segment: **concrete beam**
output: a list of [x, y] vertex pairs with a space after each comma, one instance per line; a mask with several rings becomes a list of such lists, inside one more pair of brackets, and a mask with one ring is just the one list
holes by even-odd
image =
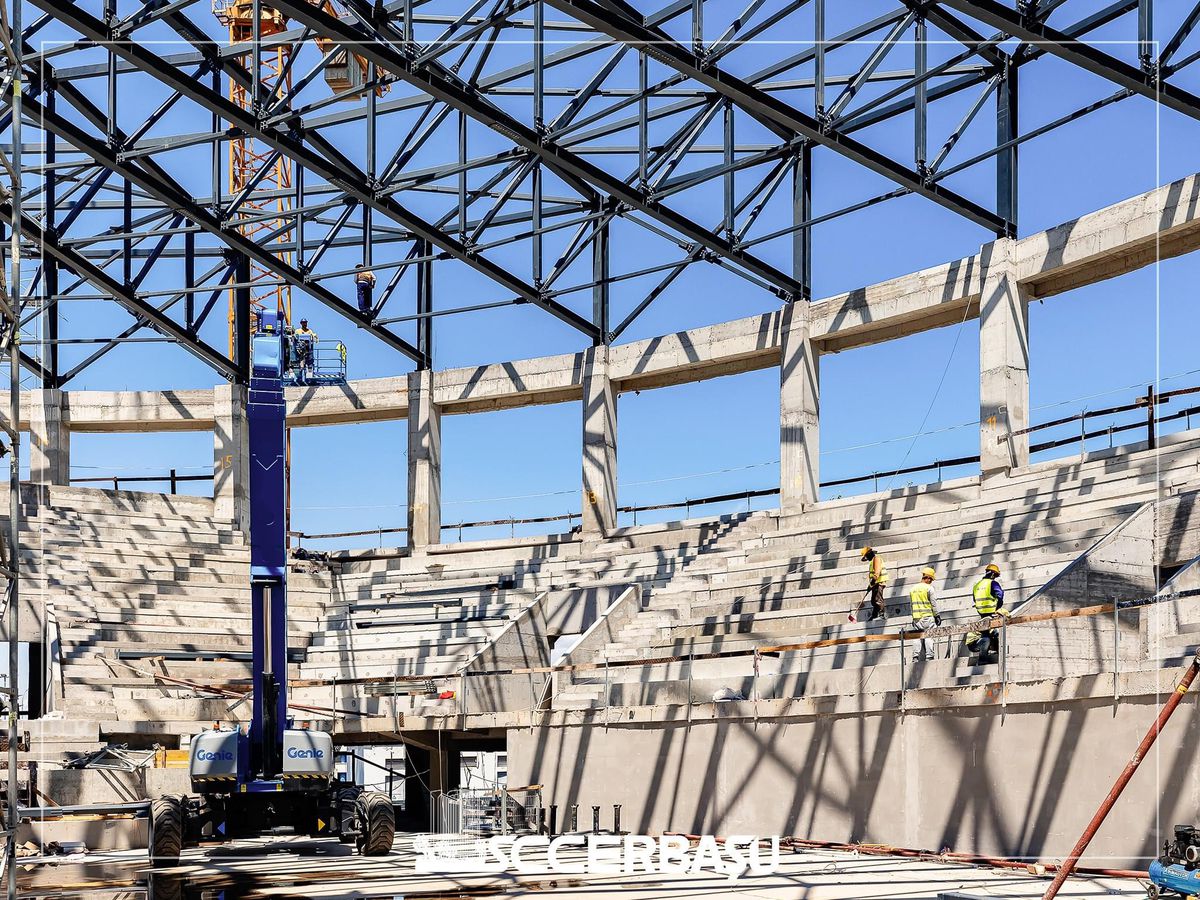
[[[1200, 249], [1200, 176], [1194, 175], [1015, 242], [1011, 251], [1016, 280], [1031, 298], [1041, 298], [1121, 275], [1162, 259]], [[995, 254], [990, 243], [980, 253], [811, 303], [809, 338], [819, 352], [832, 352], [892, 340], [978, 316], [986, 261]], [[779, 365], [782, 313], [771, 312], [609, 348], [609, 375], [618, 392], [669, 386]], [[447, 415], [582, 400], [583, 352], [440, 371], [433, 375], [434, 400]], [[79, 392], [69, 394], [69, 429], [76, 431], [208, 430], [214, 426], [210, 391], [142, 392]], [[364, 421], [399, 420], [409, 415], [405, 378], [360, 379], [340, 388], [294, 388], [288, 390], [289, 422], [294, 427]]]
[[1032, 298], [1042, 298], [1115, 277], [1154, 263], [1156, 259], [1172, 258], [1200, 249], [1200, 174], [1196, 174], [1023, 239], [1016, 243], [1015, 254], [1017, 277], [1030, 291]]
[[582, 398], [584, 353], [558, 355], [479, 366], [445, 370], [433, 374], [434, 401], [448, 414], [488, 411], [578, 400]]
[[301, 427], [404, 419], [408, 412], [408, 379], [404, 376], [354, 380], [342, 386], [324, 387], [292, 387], [286, 389], [288, 427]]
[[622, 392], [683, 384], [715, 377], [764, 369], [779, 364], [779, 337], [782, 312], [777, 311], [661, 336], [610, 348], [610, 373]]
[[175, 391], [72, 391], [68, 393], [69, 429], [78, 432], [129, 433], [147, 431], [205, 431], [214, 428], [214, 393], [212, 389]]
[[823, 352], [832, 352], [879, 343], [955, 323], [977, 315], [979, 297], [982, 289], [980, 254], [975, 255], [829, 298], [814, 302], [811, 315], [811, 336]]

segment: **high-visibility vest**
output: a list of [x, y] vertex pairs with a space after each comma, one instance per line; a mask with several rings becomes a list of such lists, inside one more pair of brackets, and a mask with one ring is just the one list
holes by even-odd
[[974, 604], [977, 612], [983, 617], [994, 615], [998, 608], [996, 599], [992, 596], [992, 579], [985, 578], [975, 583], [973, 590]]
[[878, 583], [882, 585], [887, 583], [887, 575], [886, 568], [881, 557], [876, 556], [875, 559], [879, 559], [880, 564], [880, 568], [878, 576], [874, 576], [873, 569], [874, 559], [868, 561], [867, 567], [868, 583], [873, 579]]
[[935, 612], [931, 597], [930, 586], [921, 582], [910, 593], [910, 601], [912, 620], [917, 622], [925, 618], [931, 618], [935, 616]]

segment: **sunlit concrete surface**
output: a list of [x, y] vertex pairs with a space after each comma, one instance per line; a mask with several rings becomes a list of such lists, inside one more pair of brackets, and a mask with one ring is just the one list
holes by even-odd
[[[400, 835], [390, 857], [363, 859], [348, 847], [328, 841], [262, 839], [187, 851], [178, 869], [148, 871], [143, 850], [88, 854], [84, 861], [34, 863], [21, 872], [22, 897], [200, 898], [205, 897], [418, 898], [561, 897], [584, 900], [622, 895], [637, 900], [734, 897], [772, 900], [852, 900], [856, 898], [910, 898], [914, 900], [1007, 898], [1013, 900], [1041, 897], [1050, 879], [1019, 869], [995, 869], [938, 860], [923, 860], [821, 850], [781, 850], [779, 870], [769, 875], [746, 874], [735, 879], [721, 873], [605, 875], [570, 874], [418, 875], [412, 835]], [[1135, 878], [1076, 877], [1067, 882], [1060, 898], [1141, 897], [1145, 891]], [[563, 852], [560, 859], [571, 866], [583, 863], [585, 853]], [[525, 855], [534, 868], [546, 860], [535, 849]]]

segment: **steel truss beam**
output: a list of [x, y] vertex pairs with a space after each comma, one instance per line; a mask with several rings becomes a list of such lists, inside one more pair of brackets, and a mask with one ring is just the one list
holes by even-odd
[[[293, 121], [287, 131], [282, 124], [272, 127], [138, 44], [118, 41], [107, 46], [141, 70], [208, 109], [244, 133], [277, 150], [363, 204], [393, 220], [419, 238], [429, 242], [527, 301], [545, 309], [590, 337], [595, 337], [596, 331], [591, 322], [558, 303], [547, 298], [538, 290], [405, 208], [391, 197], [383, 195], [356, 174], [357, 166], [314, 132], [300, 133], [299, 121]], [[63, 0], [31, 0], [92, 41], [104, 42], [108, 39], [107, 30], [101, 21]], [[353, 307], [339, 300], [333, 305], [326, 299], [318, 298], [396, 348], [417, 360], [420, 355], [417, 349], [385, 329], [379, 327]]]
[[[193, 201], [189, 193], [181, 187], [165, 172], [155, 166], [145, 170], [128, 161], [124, 161], [102, 141], [89, 135], [78, 126], [56, 113], [52, 113], [34, 99], [26, 97], [24, 104], [30, 115], [49, 131], [86, 153], [99, 164], [142, 188], [148, 194], [184, 216], [202, 229], [220, 240], [233, 252], [243, 254], [273, 272], [293, 287], [303, 291], [335, 311], [366, 326], [366, 317], [327, 289], [311, 282], [297, 269], [287, 264], [233, 228], [222, 223], [208, 210]], [[372, 327], [371, 331], [389, 345], [420, 363], [422, 357], [415, 347], [386, 329]], [[81, 101], [72, 98], [73, 104]]]
[[[297, 26], [262, 42], [263, 49], [322, 37], [335, 43], [289, 93], [263, 88], [248, 111], [222, 95], [222, 77], [255, 91], [252, 44], [224, 45], [211, 21], [194, 24], [185, 13], [208, 9], [200, 0], [141, 0], [143, 10], [101, 20], [79, 0], [31, 0], [47, 11], [35, 28], [58, 19], [84, 36], [47, 54], [25, 53], [26, 68], [55, 78], [44, 86], [78, 109], [45, 124], [76, 136], [55, 147], [24, 146], [48, 159], [24, 170], [46, 178], [47, 218], [20, 223], [27, 237], [36, 225], [57, 243], [39, 277], [51, 304], [89, 282], [100, 288], [86, 299], [116, 299], [138, 319], [99, 352], [100, 356], [143, 327], [155, 327], [212, 365], [204, 350], [159, 327], [166, 324], [194, 342], [201, 324], [250, 258], [425, 366], [431, 364], [433, 317], [527, 302], [548, 310], [594, 341], [612, 341], [690, 265], [707, 260], [786, 300], [804, 298], [811, 278], [813, 225], [895, 197], [916, 193], [997, 233], [1012, 234], [1016, 220], [1016, 157], [1019, 144], [1136, 92], [1197, 119], [1200, 98], [1166, 83], [1167, 76], [1199, 60], [1198, 52], [1170, 64], [1200, 19], [1200, 2], [1183, 0], [1159, 59], [1148, 53], [1150, 0], [1113, 0], [1072, 25], [1051, 29], [1045, 22], [1074, 8], [1068, 0], [894, 0], [893, 9], [816, 45], [737, 68], [739, 79], [721, 67], [742, 38], [762, 34], [808, 7], [822, 35], [827, 0], [785, 0], [765, 13], [763, 0], [743, 0], [740, 15], [714, 40], [706, 39], [704, 17], [718, 8], [715, 0], [642, 0], [645, 15], [628, 0], [472, 0], [463, 14], [407, 16], [412, 6], [430, 8], [433, 0], [342, 0], [350, 15], [341, 19], [310, 0], [260, 0], [290, 16]], [[319, 183], [295, 190], [294, 207], [254, 243], [243, 242], [214, 166], [212, 198], [193, 197], [158, 162], [160, 155], [190, 146], [219, 160], [225, 141], [251, 138]], [[1024, 134], [1017, 129], [1017, 73], [1048, 52], [1120, 85], [1119, 93]], [[818, 215], [812, 214], [811, 152], [820, 145], [898, 184], [879, 196]], [[329, 248], [359, 248], [370, 265], [372, 247], [397, 246], [400, 257], [373, 261], [378, 273], [394, 270], [369, 317], [321, 286], [350, 272]], [[384, 101], [359, 88], [328, 96], [307, 90], [339, 44], [364, 57], [383, 81], [417, 88], [415, 95]], [[511, 293], [512, 298], [433, 309], [433, 263], [457, 258]], [[632, 273], [611, 267], [608, 226], [619, 217], [682, 248], [682, 259], [654, 258]], [[114, 132], [118, 75], [153, 77], [174, 92], [150, 121], [124, 136]], [[932, 67], [918, 50], [909, 69], [883, 72], [885, 57], [912, 26], [922, 35], [927, 23], [964, 47]], [[487, 69], [493, 40], [506, 28], [530, 28], [534, 39], [563, 31], [579, 43]], [[1137, 9], [1141, 70], [1076, 39]], [[890, 159], [854, 139], [855, 132], [913, 112], [913, 159]], [[995, 157], [997, 200], [994, 212], [941, 186], [948, 177]], [[983, 90], [944, 145], [928, 133], [930, 104], [978, 85]], [[996, 102], [995, 142], [968, 160], [943, 163], [993, 94]], [[611, 286], [656, 271], [668, 273], [615, 328], [608, 322]], [[199, 104], [207, 131], [139, 139], [180, 98]], [[137, 290], [158, 259], [182, 259], [189, 270], [185, 291]], [[750, 231], [774, 191], [792, 175], [792, 225]], [[883, 44], [847, 73], [828, 70], [831, 51], [882, 30]], [[167, 25], [192, 46], [187, 53], [157, 53], [134, 41], [151, 22]], [[324, 134], [342, 123], [367, 129], [367, 172]], [[533, 252], [531, 283], [483, 257], [496, 248], [521, 244]], [[468, 119], [481, 123], [516, 146], [468, 156], [463, 139]], [[412, 129], [373, 163], [383, 117], [409, 112], [418, 117]], [[416, 275], [416, 315], [379, 316], [410, 267]], [[62, 234], [83, 207], [113, 216], [111, 229], [69, 238]], [[440, 203], [442, 194], [459, 202], [424, 221], [404, 205], [405, 190]], [[667, 208], [670, 197], [695, 198], [712, 188], [714, 217]], [[567, 228], [568, 241], [542, 282], [543, 236]], [[757, 256], [756, 245], [788, 237], [792, 264], [777, 266]], [[71, 80], [108, 79], [109, 109], [98, 109]], [[447, 140], [443, 161], [407, 167], [455, 124], [460, 141]], [[569, 267], [590, 257], [592, 278], [550, 289]], [[551, 197], [541, 191], [546, 168], [557, 174], [576, 197]], [[592, 162], [600, 156], [638, 158], [626, 178]], [[560, 301], [585, 289], [593, 294], [591, 316], [579, 316]], [[550, 87], [546, 73], [563, 65], [591, 67], [574, 80]], [[109, 61], [51, 69], [42, 64], [85, 57], [99, 43]], [[816, 115], [801, 111], [780, 92], [812, 90]], [[195, 281], [195, 260], [225, 254], [227, 262]], [[417, 322], [415, 347], [385, 328], [398, 322]], [[98, 357], [94, 354], [61, 376], [48, 372], [47, 384], [68, 380]], [[637, 76], [617, 66], [630, 51], [642, 55]], [[767, 139], [748, 137], [740, 123], [752, 119], [767, 129]], [[52, 287], [59, 265], [80, 277], [72, 285]], [[186, 328], [167, 317], [182, 298], [187, 300]], [[546, 117], [548, 98], [562, 96], [561, 114]], [[724, 141], [704, 138], [722, 115]], [[572, 20], [546, 22], [546, 3]], [[307, 263], [284, 264], [285, 254], [313, 254]], [[771, 170], [757, 187], [742, 173]], [[815, 63], [815, 77], [797, 77], [796, 68]], [[671, 70], [648, 79], [650, 60]], [[412, 20], [437, 28], [413, 36]], [[277, 195], [252, 187], [256, 203]], [[109, 171], [135, 187], [105, 182]], [[178, 210], [189, 223], [164, 224]], [[133, 209], [154, 211], [151, 217], [133, 219]], [[533, 100], [512, 114], [517, 96]], [[200, 231], [217, 238], [196, 247]], [[224, 286], [207, 284], [220, 268]], [[467, 208], [491, 197], [487, 211]], [[332, 103], [356, 100], [333, 113]], [[512, 17], [534, 7], [527, 21]]]
[[[118, 282], [99, 266], [69, 247], [65, 246], [55, 234], [45, 229], [31, 217], [23, 214], [19, 225], [22, 235], [64, 266], [97, 287], [136, 317], [144, 319], [154, 328], [175, 341], [225, 377], [235, 379], [243, 375], [239, 368], [224, 355], [207, 344], [139, 297], [136, 292]], [[3, 202], [0, 206], [0, 220], [14, 227], [11, 203]], [[31, 112], [39, 107], [28, 98], [23, 101]]]
[[[538, 157], [569, 183], [584, 181], [631, 208], [642, 212], [686, 238], [762, 279], [787, 296], [799, 296], [803, 287], [788, 275], [653, 199], [597, 166], [522, 123], [466, 85], [454, 75], [433, 63], [419, 67], [406, 55], [391, 46], [377, 42], [372, 35], [301, 0], [273, 0], [273, 5], [292, 18], [303, 23], [317, 34], [354, 47], [354, 52], [424, 92], [481, 122]], [[377, 32], [394, 40], [402, 38], [390, 25], [377, 23]], [[348, 5], [362, 12], [362, 5], [355, 0], [347, 0]]]
[[1128, 64], [1090, 45], [1073, 40], [1070, 36], [1038, 20], [1022, 16], [994, 0], [937, 0], [937, 5], [949, 7], [988, 24], [1114, 83], [1194, 119], [1200, 120], [1200, 97], [1162, 79], [1157, 71], [1144, 71]]
[[918, 172], [901, 165], [883, 154], [838, 131], [714, 65], [676, 43], [666, 33], [643, 24], [637, 11], [622, 0], [605, 0], [604, 4], [589, 0], [544, 0], [559, 10], [568, 13], [611, 37], [637, 45], [653, 59], [676, 70], [728, 99], [765, 124], [787, 128], [795, 137], [802, 137], [836, 152], [920, 195], [977, 223], [998, 235], [1014, 234], [1013, 225], [976, 203], [942, 187], [928, 183]]

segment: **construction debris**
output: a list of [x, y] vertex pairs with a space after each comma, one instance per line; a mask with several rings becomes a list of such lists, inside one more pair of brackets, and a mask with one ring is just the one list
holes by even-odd
[[127, 744], [110, 745], [66, 762], [64, 767], [75, 769], [102, 769], [134, 772], [155, 765], [158, 752], [162, 749], [158, 744], [148, 750], [129, 750]]

